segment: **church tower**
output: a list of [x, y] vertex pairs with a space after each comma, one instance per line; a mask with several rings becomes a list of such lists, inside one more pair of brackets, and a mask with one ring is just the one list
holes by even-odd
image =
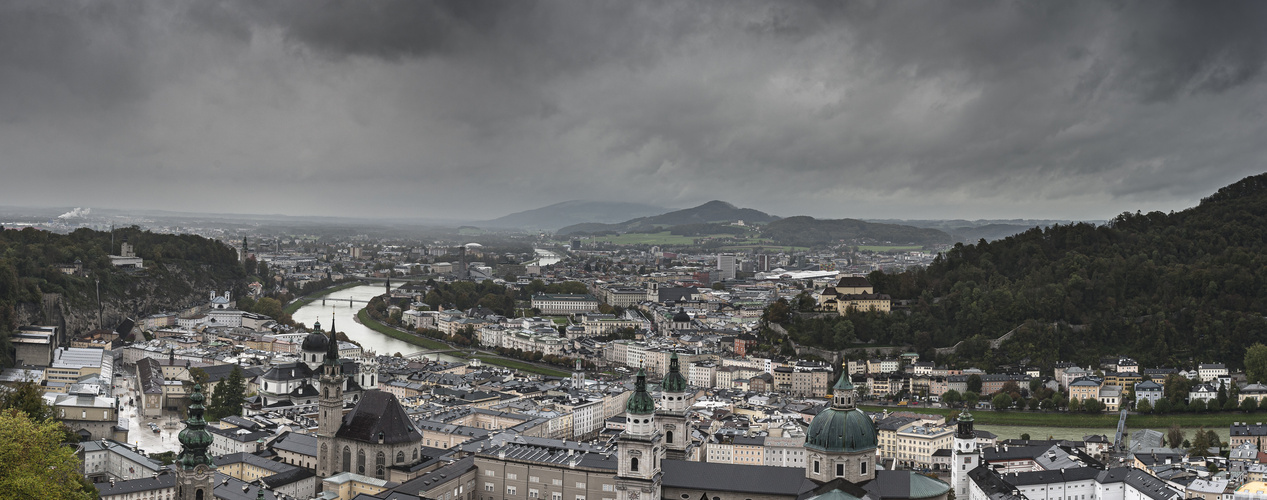
[[584, 388], [585, 374], [582, 367], [582, 361], [578, 357], [575, 361], [575, 368], [571, 375], [571, 382], [572, 388], [578, 390]]
[[338, 344], [332, 319], [330, 335], [326, 355], [321, 367], [322, 371], [320, 378], [320, 392], [317, 435], [319, 443], [317, 465], [317, 478], [326, 478], [339, 472], [336, 455], [333, 450], [335, 436], [342, 422], [344, 399], [344, 377], [342, 371], [342, 364], [338, 356]]
[[970, 412], [964, 411], [958, 417], [957, 431], [954, 437], [952, 464], [952, 485], [955, 497], [965, 499], [969, 497], [969, 485], [968, 472], [977, 467], [980, 462], [980, 453], [976, 444], [974, 429], [974, 420]]
[[655, 428], [655, 403], [647, 392], [645, 371], [640, 369], [637, 375], [635, 389], [626, 404], [626, 428], [617, 439], [618, 459], [618, 473], [616, 478], [617, 500], [661, 500], [661, 463], [663, 451], [660, 432]]
[[215, 466], [208, 450], [213, 441], [213, 437], [206, 429], [206, 423], [203, 417], [204, 410], [201, 384], [196, 384], [190, 399], [186, 428], [177, 435], [182, 448], [176, 459], [177, 470], [176, 485], [177, 493], [174, 500], [214, 500], [213, 489]]
[[687, 381], [681, 373], [678, 355], [675, 351], [670, 358], [669, 372], [661, 384], [662, 394], [661, 409], [656, 411], [656, 425], [663, 432], [666, 458], [677, 460], [685, 460], [687, 448], [691, 441], [692, 434], [688, 417], [688, 410], [691, 404], [687, 397]]

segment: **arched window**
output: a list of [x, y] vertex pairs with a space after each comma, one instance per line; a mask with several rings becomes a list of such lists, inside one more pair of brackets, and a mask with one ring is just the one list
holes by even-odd
[[636, 472], [640, 469], [639, 468], [638, 458], [631, 458], [630, 461], [630, 469], [632, 472]]
[[673, 443], [673, 431], [666, 431], [666, 443]]
[[352, 472], [352, 465], [350, 449], [348, 446], [344, 446], [342, 454], [343, 458], [343, 463], [342, 472]]
[[385, 464], [386, 460], [384, 452], [381, 451], [377, 453], [376, 458], [375, 477], [379, 479], [385, 479]]
[[413, 452], [413, 460], [417, 460], [419, 452], [418, 449], [414, 449]]
[[402, 450], [397, 455], [396, 462], [399, 463], [403, 463], [405, 459], [405, 456]]
[[356, 473], [363, 475], [365, 474], [366, 460], [364, 450], [358, 450], [357, 455], [357, 469]]
[[204, 500], [204, 492], [202, 489], [198, 489], [195, 493], [195, 500]]

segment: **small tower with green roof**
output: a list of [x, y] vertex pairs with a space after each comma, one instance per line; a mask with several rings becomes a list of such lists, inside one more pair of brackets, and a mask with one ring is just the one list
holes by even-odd
[[856, 391], [846, 371], [833, 387], [832, 404], [813, 418], [806, 436], [806, 477], [820, 483], [840, 478], [856, 483], [875, 479], [875, 456], [878, 444], [878, 433], [872, 420], [856, 406]]
[[203, 417], [205, 409], [201, 384], [195, 384], [193, 393], [190, 397], [190, 405], [188, 409], [188, 417], [185, 422], [186, 428], [179, 433], [178, 438], [181, 444], [181, 453], [176, 457], [177, 473], [177, 491], [176, 500], [211, 500], [213, 496], [212, 483], [214, 479], [215, 465], [208, 450], [213, 442], [213, 437], [206, 429], [206, 422]]
[[957, 418], [957, 429], [954, 438], [954, 448], [952, 458], [951, 482], [955, 492], [956, 498], [966, 498], [969, 493], [969, 485], [968, 472], [976, 468], [980, 462], [980, 453], [977, 446], [974, 428], [974, 418], [966, 409]]
[[617, 439], [618, 473], [616, 478], [617, 500], [659, 500], [661, 496], [661, 464], [664, 454], [661, 433], [657, 430], [655, 414], [655, 403], [647, 391], [645, 370], [640, 369], [636, 376], [635, 388], [626, 403], [626, 428]]
[[685, 459], [687, 450], [691, 439], [690, 423], [687, 415], [691, 402], [687, 394], [687, 380], [681, 373], [681, 369], [678, 354], [675, 352], [671, 354], [668, 373], [661, 384], [662, 396], [660, 409], [656, 411], [656, 422], [657, 426], [664, 436], [664, 444], [666, 451], [666, 458], [677, 460]]

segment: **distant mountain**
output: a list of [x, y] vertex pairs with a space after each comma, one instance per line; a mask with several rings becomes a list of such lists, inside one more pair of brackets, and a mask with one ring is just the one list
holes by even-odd
[[566, 226], [585, 223], [614, 223], [631, 219], [664, 213], [667, 209], [650, 205], [636, 203], [571, 200], [535, 209], [518, 212], [488, 221], [475, 223], [477, 226], [489, 228], [516, 228], [553, 230]]
[[805, 246], [823, 246], [842, 242], [849, 243], [862, 243], [902, 245], [928, 245], [950, 243], [953, 239], [949, 234], [936, 229], [915, 227], [904, 225], [868, 222], [854, 219], [817, 219], [806, 216], [795, 216], [772, 222], [762, 228], [762, 236], [769, 238], [782, 245]]
[[604, 224], [590, 223], [573, 225], [561, 228], [556, 232], [561, 235], [580, 233], [622, 232], [649, 230], [658, 227], [668, 227], [691, 224], [717, 223], [741, 221], [760, 224], [778, 220], [779, 218], [754, 209], [740, 208], [726, 202], [714, 200], [699, 206], [648, 217], [639, 217], [615, 224]]

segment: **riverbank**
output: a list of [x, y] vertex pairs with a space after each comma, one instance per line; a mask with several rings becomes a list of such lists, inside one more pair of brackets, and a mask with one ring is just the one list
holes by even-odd
[[283, 308], [283, 312], [288, 315], [292, 315], [301, 308], [319, 299], [323, 296], [339, 291], [359, 286], [361, 283], [356, 280], [352, 280], [346, 282], [334, 285], [312, 293], [300, 298], [293, 300]]
[[[1044, 412], [996, 411], [972, 411], [975, 422], [979, 424], [1009, 426], [1115, 429], [1119, 419], [1117, 412], [1096, 414], [1059, 412]], [[1150, 414], [1128, 413], [1127, 427], [1133, 429], [1149, 428], [1156, 429], [1165, 429], [1177, 424], [1180, 428], [1198, 428], [1215, 429], [1228, 427], [1234, 422], [1253, 421], [1256, 415], [1242, 412], [1216, 412], [1218, 413]], [[929, 414], [946, 415], [955, 410], [945, 408], [873, 406], [860, 405], [866, 411], [876, 412], [887, 410], [891, 412], [898, 411], [907, 411]]]
[[[402, 331], [380, 322], [369, 316], [366, 310], [362, 309], [357, 313], [356, 318], [361, 324], [381, 334], [427, 349], [454, 349], [454, 347], [446, 343]], [[448, 354], [452, 356], [467, 359], [477, 359], [486, 364], [499, 366], [548, 376], [565, 377], [570, 376], [570, 372], [546, 367], [521, 361], [499, 357], [491, 354], [477, 354], [473, 356], [468, 353], [457, 351]]]

